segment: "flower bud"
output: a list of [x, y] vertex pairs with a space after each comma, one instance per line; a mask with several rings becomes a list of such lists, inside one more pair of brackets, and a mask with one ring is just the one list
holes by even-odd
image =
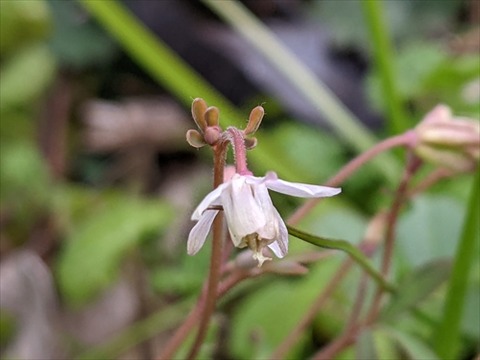
[[192, 116], [199, 129], [203, 132], [204, 132], [207, 126], [207, 123], [205, 119], [205, 113], [207, 109], [207, 105], [205, 101], [201, 98], [196, 98], [192, 103], [192, 109], [191, 107]]
[[430, 112], [425, 117], [422, 121], [415, 129], [418, 139], [417, 143], [414, 147], [415, 154], [423, 159], [452, 169], [456, 171], [467, 171], [475, 168], [478, 164], [480, 153], [480, 124], [478, 120], [460, 117], [453, 117], [449, 108], [444, 105], [438, 105]]
[[192, 147], [199, 148], [203, 147], [206, 143], [203, 137], [197, 130], [191, 129], [187, 131], [186, 135], [186, 139], [187, 141]]
[[212, 126], [218, 126], [219, 122], [219, 112], [218, 108], [212, 106], [205, 110], [204, 116], [207, 124], [207, 126], [211, 127]]
[[206, 128], [204, 135], [204, 139], [207, 144], [211, 145], [215, 145], [220, 138], [221, 136], [221, 132], [219, 128], [217, 127], [210, 127], [210, 126]]
[[247, 150], [250, 150], [256, 147], [257, 143], [257, 139], [254, 137], [252, 138], [245, 138], [244, 140], [245, 142], [245, 146]]
[[244, 131], [245, 135], [250, 135], [255, 133], [258, 129], [260, 125], [264, 115], [264, 110], [262, 106], [258, 106], [253, 109], [252, 110], [250, 114], [248, 123]]

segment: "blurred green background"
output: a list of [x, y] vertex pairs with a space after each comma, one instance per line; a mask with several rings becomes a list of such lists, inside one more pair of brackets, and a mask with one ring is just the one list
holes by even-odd
[[[197, 96], [220, 108], [221, 126], [245, 126], [250, 109], [261, 103], [266, 110], [257, 148], [251, 152], [249, 165], [259, 177], [271, 169], [287, 180], [321, 184], [336, 173], [350, 158], [382, 139], [413, 127], [435, 104], [446, 103], [457, 115], [480, 118], [480, 6], [478, 1], [374, 1], [373, 9], [361, 1], [241, 1], [251, 24], [233, 10], [219, 2], [175, 1], [93, 1], [1, 0], [0, 7], [0, 347], [3, 358], [30, 359], [85, 358], [151, 359], [193, 304], [208, 271], [208, 247], [192, 258], [186, 255], [186, 238], [193, 223], [188, 219], [195, 206], [210, 189], [211, 162], [209, 149], [196, 150], [188, 147], [184, 133], [195, 126], [189, 115], [189, 104]], [[338, 358], [442, 358], [434, 332], [442, 321], [449, 271], [462, 232], [473, 176], [463, 175], [442, 182], [409, 203], [399, 222], [394, 265], [394, 280], [399, 282], [403, 295], [390, 301], [378, 325], [365, 332], [356, 347], [350, 347]], [[328, 281], [345, 255], [340, 254], [312, 265], [307, 276], [296, 277], [266, 276], [246, 282], [223, 300], [202, 354], [203, 358], [266, 358], [288, 333]], [[370, 216], [389, 203], [404, 162], [403, 153], [392, 153], [364, 168], [344, 184], [342, 196], [327, 201], [301, 222], [301, 228], [324, 236], [360, 242]], [[305, 358], [339, 333], [347, 319], [361, 271], [354, 268], [291, 354], [292, 358]], [[457, 359], [471, 359], [480, 349], [480, 261], [477, 229], [470, 242], [476, 258], [460, 281], [466, 282], [466, 295], [458, 307], [459, 333], [452, 341]], [[302, 202], [272, 193], [278, 211], [286, 217]], [[312, 250], [311, 246], [292, 239], [290, 256]], [[259, 25], [250, 39], [245, 33]], [[266, 35], [285, 45], [279, 48]]]

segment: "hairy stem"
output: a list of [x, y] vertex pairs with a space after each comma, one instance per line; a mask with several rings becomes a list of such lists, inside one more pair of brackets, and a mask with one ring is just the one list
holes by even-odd
[[234, 127], [227, 128], [228, 139], [231, 143], [234, 154], [235, 164], [237, 173], [243, 175], [251, 175], [252, 173], [248, 170], [247, 163], [246, 148], [245, 143], [244, 136], [243, 132]]

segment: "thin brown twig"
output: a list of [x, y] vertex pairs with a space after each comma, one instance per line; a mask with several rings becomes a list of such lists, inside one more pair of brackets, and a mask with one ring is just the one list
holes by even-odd
[[[162, 352], [156, 360], [168, 360], [172, 359], [176, 351], [185, 340], [188, 335], [198, 322], [203, 308], [204, 297], [200, 297], [195, 307], [190, 312], [175, 333], [169, 340], [168, 344], [165, 345]], [[235, 271], [220, 283], [218, 287], [217, 298], [218, 299], [222, 297], [232, 288], [237, 284], [251, 275], [247, 272], [241, 271]], [[206, 289], [206, 284], [205, 286], [202, 292], [203, 294]]]
[[[210, 262], [210, 268], [207, 286], [206, 297], [197, 334], [187, 357], [187, 359], [194, 359], [198, 353], [206, 335], [211, 317], [215, 309], [217, 297], [217, 287], [219, 283], [221, 275], [221, 269], [223, 261], [222, 250], [224, 237], [223, 218], [223, 211], [218, 213], [213, 223], [212, 234], [212, 248]], [[224, 141], [213, 147], [214, 153], [214, 189], [223, 183], [226, 152], [227, 147]]]
[[[395, 241], [396, 226], [400, 211], [407, 198], [408, 185], [411, 179], [421, 164], [420, 160], [411, 154], [408, 154], [410, 158], [400, 183], [397, 189], [393, 203], [388, 215], [385, 245], [382, 259], [381, 270], [385, 277], [387, 277], [391, 266]], [[374, 322], [378, 315], [382, 298], [384, 293], [382, 289], [378, 287], [375, 293], [371, 308], [366, 318], [366, 324], [368, 325]]]
[[353, 308], [342, 335], [333, 342], [321, 349], [313, 356], [312, 360], [331, 359], [340, 351], [349, 344], [351, 339], [356, 336], [357, 331], [362, 308], [365, 302], [365, 296], [369, 278], [365, 272], [362, 272], [361, 278]]

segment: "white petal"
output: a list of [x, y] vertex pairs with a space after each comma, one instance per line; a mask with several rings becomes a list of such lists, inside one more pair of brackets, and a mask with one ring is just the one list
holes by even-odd
[[[250, 175], [244, 175], [245, 181], [247, 184], [254, 185], [261, 184], [265, 182], [266, 177], [257, 177]], [[275, 178], [276, 180], [276, 177]]]
[[245, 236], [256, 232], [260, 228], [264, 226], [266, 222], [265, 216], [261, 208], [254, 197], [252, 186], [245, 183], [245, 177], [241, 176], [234, 176], [231, 182], [231, 186], [221, 193], [221, 200], [223, 207], [226, 220], [235, 245], [238, 245], [240, 240]]
[[266, 187], [274, 191], [293, 196], [300, 197], [310, 198], [323, 197], [327, 197], [336, 195], [341, 192], [341, 188], [335, 188], [323, 186], [305, 184], [301, 183], [288, 182], [280, 179], [272, 180], [267, 179], [265, 182]]
[[269, 194], [268, 190], [264, 184], [260, 184], [252, 187], [254, 192], [254, 197], [261, 210], [265, 217], [265, 224], [260, 228], [256, 229], [256, 231], [262, 239], [274, 240], [277, 236], [278, 232], [278, 219], [280, 219], [273, 204]]
[[187, 245], [187, 253], [190, 255], [194, 255], [200, 250], [204, 243], [210, 230], [212, 224], [215, 218], [219, 211], [217, 210], [207, 210], [200, 218], [196, 225], [192, 228], [189, 234]]
[[276, 241], [275, 241], [268, 245], [268, 246], [274, 253], [278, 258], [283, 258], [287, 254], [288, 250], [288, 231], [284, 222], [277, 210], [274, 208], [275, 213], [277, 217], [278, 227], [278, 233]]
[[214, 205], [220, 205], [220, 202], [217, 201], [219, 198], [221, 194], [230, 184], [228, 181], [227, 183], [223, 183], [220, 185], [215, 189], [205, 196], [205, 197], [197, 207], [193, 213], [191, 217], [191, 220], [200, 220], [201, 217], [203, 213], [209, 206]]

